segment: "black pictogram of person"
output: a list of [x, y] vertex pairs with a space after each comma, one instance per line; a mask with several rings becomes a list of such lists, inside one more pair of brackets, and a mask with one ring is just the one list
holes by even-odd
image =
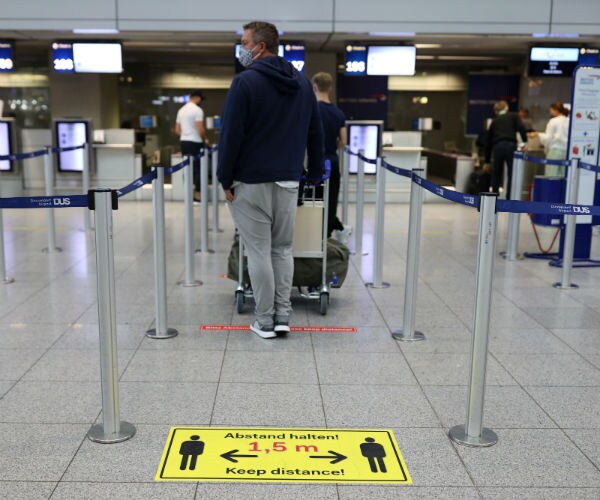
[[362, 455], [368, 459], [371, 471], [375, 473], [379, 472], [384, 473], [388, 473], [384, 461], [386, 453], [383, 445], [376, 443], [374, 438], [367, 437], [360, 447]]
[[198, 456], [203, 453], [205, 443], [199, 440], [200, 436], [196, 435], [192, 435], [188, 441], [185, 441], [181, 444], [179, 452], [182, 456], [180, 467], [180, 470], [185, 470], [187, 467], [189, 458], [189, 470], [195, 470]]

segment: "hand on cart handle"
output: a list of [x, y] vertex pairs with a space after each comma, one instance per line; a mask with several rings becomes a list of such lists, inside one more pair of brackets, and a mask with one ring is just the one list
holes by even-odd
[[321, 177], [311, 178], [307, 178], [307, 174], [306, 170], [303, 176], [302, 175], [302, 180], [306, 181], [306, 183], [313, 185], [318, 185], [322, 183], [330, 177], [331, 171], [331, 161], [327, 159], [324, 162], [324, 173]]

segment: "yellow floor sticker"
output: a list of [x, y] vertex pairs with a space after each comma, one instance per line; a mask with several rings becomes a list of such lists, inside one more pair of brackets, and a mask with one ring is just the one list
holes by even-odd
[[224, 482], [237, 481], [343, 483], [392, 483], [413, 484], [394, 436], [391, 430], [341, 429], [224, 428], [204, 427], [171, 427], [155, 479], [159, 481], [213, 481]]

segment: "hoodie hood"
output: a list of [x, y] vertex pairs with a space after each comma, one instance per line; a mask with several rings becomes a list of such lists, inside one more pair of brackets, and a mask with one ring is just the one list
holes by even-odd
[[256, 71], [268, 78], [269, 80], [278, 91], [285, 94], [292, 94], [296, 92], [300, 89], [300, 79], [302, 76], [289, 62], [282, 58], [277, 56], [270, 56], [253, 63], [248, 69]]

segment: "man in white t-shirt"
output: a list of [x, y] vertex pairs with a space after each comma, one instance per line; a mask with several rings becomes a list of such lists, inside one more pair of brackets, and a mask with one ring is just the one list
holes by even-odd
[[200, 201], [200, 159], [196, 157], [200, 152], [203, 146], [209, 145], [204, 124], [204, 113], [200, 105], [203, 99], [203, 95], [201, 91], [194, 91], [191, 94], [187, 103], [178, 110], [176, 121], [175, 131], [180, 137], [181, 152], [183, 156], [194, 156], [193, 174], [194, 190], [194, 201]]

